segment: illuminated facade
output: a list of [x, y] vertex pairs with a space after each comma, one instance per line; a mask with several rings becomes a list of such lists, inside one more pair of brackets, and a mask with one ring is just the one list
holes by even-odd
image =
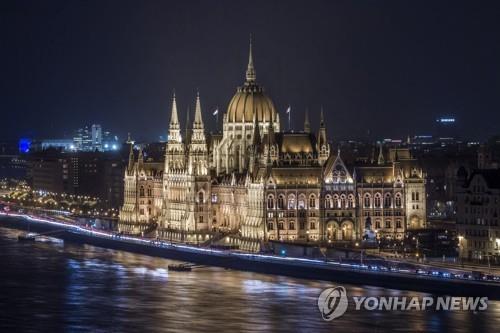
[[464, 258], [468, 259], [491, 260], [497, 260], [500, 255], [500, 226], [499, 222], [500, 190], [500, 170], [496, 169], [482, 169], [476, 170], [469, 176], [463, 167], [458, 171], [457, 208], [456, 214], [457, 218], [457, 231], [459, 239], [459, 255]]
[[[322, 111], [318, 132], [312, 133], [307, 113], [302, 132], [285, 132], [281, 130], [280, 119], [272, 101], [256, 82], [251, 46], [244, 85], [238, 88], [223, 116], [223, 134], [205, 135], [200, 97], [196, 97], [195, 115], [191, 130], [182, 137], [175, 96], [173, 97], [168, 140], [164, 165], [143, 161], [141, 153], [137, 162], [131, 152], [129, 166], [125, 174], [125, 203], [121, 210], [119, 228], [123, 232], [138, 233], [155, 232], [158, 237], [206, 244], [221, 240], [245, 250], [258, 251], [269, 240], [304, 242], [346, 242], [377, 237], [401, 238], [407, 227], [423, 227], [425, 222], [425, 185], [423, 172], [410, 157], [394, 158], [387, 162], [379, 160], [379, 165], [348, 170], [339, 153], [332, 155]], [[418, 207], [414, 196], [411, 201], [411, 193], [418, 193]]]

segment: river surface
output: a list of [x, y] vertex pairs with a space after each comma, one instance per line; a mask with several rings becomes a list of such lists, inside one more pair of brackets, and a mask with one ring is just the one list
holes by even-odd
[[[17, 242], [17, 237], [22, 231], [0, 227], [0, 332], [241, 332], [281, 331], [292, 332], [391, 332], [497, 332], [500, 325], [500, 302], [489, 301], [487, 310], [477, 313], [462, 311], [447, 312], [439, 311], [355, 311], [352, 302], [344, 315], [329, 322], [323, 321], [317, 306], [317, 299], [322, 290], [334, 285], [326, 282], [320, 282], [209, 267], [199, 267], [190, 272], [168, 272], [167, 265], [175, 261], [85, 245], [73, 244], [54, 239], [32, 243]], [[432, 296], [420, 293], [365, 286], [344, 285], [349, 296]]]

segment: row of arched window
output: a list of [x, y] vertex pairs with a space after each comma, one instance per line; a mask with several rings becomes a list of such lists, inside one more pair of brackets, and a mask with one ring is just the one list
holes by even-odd
[[[139, 192], [139, 196], [141, 197], [145, 197], [145, 190], [144, 186], [140, 186]], [[152, 197], [152, 189], [153, 188], [149, 187], [147, 189], [147, 197]]]
[[[381, 194], [376, 192], [372, 199], [372, 197], [369, 193], [365, 193], [363, 200], [363, 208], [402, 208], [402, 197], [401, 193], [397, 193], [394, 197], [389, 193], [385, 194], [383, 198]], [[282, 210], [287, 209], [306, 209], [306, 198], [304, 194], [299, 195], [299, 198], [297, 202], [294, 194], [290, 194], [287, 199], [284, 194], [279, 194], [276, 201], [274, 194], [269, 194], [267, 200], [267, 209], [278, 209]], [[354, 195], [350, 194], [347, 196], [343, 194], [339, 196], [327, 194], [325, 197], [324, 205], [326, 209], [344, 209], [355, 208], [355, 199]], [[312, 194], [309, 196], [308, 207], [313, 209], [318, 208], [317, 203], [316, 195]]]
[[401, 193], [397, 193], [394, 197], [389, 193], [385, 194], [382, 201], [382, 195], [379, 193], [375, 193], [372, 200], [372, 196], [368, 193], [365, 193], [363, 199], [363, 204], [364, 208], [371, 208], [373, 205], [373, 208], [382, 208], [382, 203], [384, 208], [392, 208], [394, 203], [394, 208], [402, 208], [402, 198]]
[[297, 201], [295, 194], [291, 194], [287, 197], [283, 194], [279, 194], [276, 201], [274, 194], [270, 194], [267, 198], [267, 209], [274, 209], [276, 208], [281, 210], [290, 209], [305, 209], [308, 207], [312, 209], [317, 208], [317, 202], [316, 195], [311, 194], [307, 202], [305, 194], [300, 194]]
[[334, 209], [341, 208], [339, 209], [350, 208], [354, 208], [355, 206], [355, 202], [354, 195], [351, 194], [347, 196], [343, 194], [339, 196], [335, 194], [335, 195], [331, 196], [329, 194], [325, 196], [325, 208], [328, 209]]

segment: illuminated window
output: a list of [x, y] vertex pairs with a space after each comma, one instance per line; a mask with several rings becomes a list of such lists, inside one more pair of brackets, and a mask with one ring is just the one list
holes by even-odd
[[331, 209], [332, 207], [332, 199], [330, 195], [327, 195], [325, 199], [325, 208], [327, 209]]
[[348, 208], [354, 208], [354, 197], [352, 194], [348, 196]]
[[364, 208], [370, 208], [371, 200], [370, 201], [370, 196], [369, 194], [365, 194], [364, 199]]
[[396, 193], [395, 200], [395, 205], [397, 208], [401, 208], [401, 203], [402, 205], [401, 199], [401, 195], [399, 192], [397, 195]]
[[316, 207], [316, 203], [315, 196], [313, 195], [311, 195], [309, 201], [309, 208], [314, 208]]
[[270, 209], [274, 209], [274, 197], [271, 195], [268, 196], [267, 204], [267, 208]]
[[346, 199], [345, 195], [341, 195], [340, 200], [340, 208], [342, 209], [346, 208]]
[[388, 193], [387, 193], [384, 198], [384, 208], [390, 208], [392, 204], [392, 199], [390, 194]]
[[292, 194], [288, 196], [288, 209], [295, 209], [295, 196]]
[[284, 195], [279, 195], [278, 200], [278, 209], [284, 209]]
[[378, 193], [376, 193], [374, 197], [374, 204], [375, 208], [381, 208], [381, 195]]

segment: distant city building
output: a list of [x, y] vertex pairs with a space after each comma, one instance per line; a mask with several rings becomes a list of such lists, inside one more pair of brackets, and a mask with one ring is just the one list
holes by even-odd
[[500, 226], [499, 222], [500, 206], [500, 170], [477, 170], [472, 172], [469, 177], [464, 167], [458, 171], [459, 188], [457, 190], [457, 231], [459, 239], [460, 256], [469, 259], [489, 260], [493, 255], [497, 260], [500, 253]]
[[112, 135], [109, 131], [103, 131], [102, 126], [98, 124], [94, 124], [91, 126], [85, 126], [76, 130], [72, 138], [68, 139], [45, 139], [39, 140], [21, 139], [19, 142], [19, 151], [22, 153], [26, 153], [32, 151], [37, 151], [50, 149], [54, 149], [66, 152], [75, 152], [114, 151], [119, 150], [121, 146], [117, 136]]
[[103, 147], [102, 148], [103, 143], [102, 130], [101, 125], [95, 124], [93, 124], [91, 128], [92, 136], [92, 144], [91, 149], [101, 151]]
[[44, 151], [42, 152], [34, 153], [28, 157], [29, 173], [29, 179], [33, 189], [51, 192], [99, 197], [111, 207], [118, 207], [122, 205], [123, 201], [123, 180], [124, 164], [121, 155], [117, 153], [87, 152], [62, 153], [54, 151]]
[[436, 137], [442, 139], [440, 140], [446, 139], [450, 140], [451, 139], [456, 139], [457, 137], [457, 126], [455, 117], [449, 116], [444, 116], [446, 117], [441, 117], [436, 119]]
[[75, 151], [75, 147], [74, 142], [72, 139], [44, 139], [46, 140], [41, 140], [39, 144], [41, 148], [41, 150], [46, 150], [50, 148], [61, 149], [59, 150], [66, 151]]

